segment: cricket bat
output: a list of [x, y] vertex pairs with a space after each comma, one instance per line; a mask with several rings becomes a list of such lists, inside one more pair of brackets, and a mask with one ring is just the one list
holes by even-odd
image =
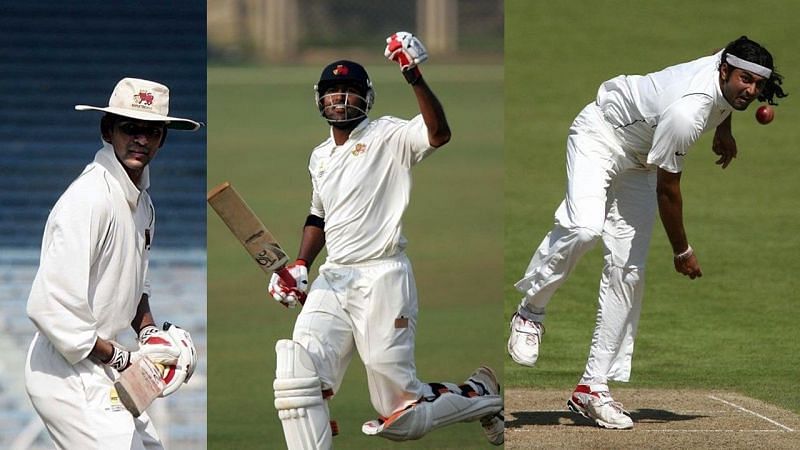
[[121, 373], [119, 378], [114, 384], [117, 393], [120, 401], [131, 414], [135, 417], [139, 417], [149, 406], [163, 391], [165, 387], [165, 383], [161, 376], [165, 368], [162, 365], [154, 363], [147, 357], [142, 357]]
[[229, 182], [223, 183], [209, 191], [207, 197], [207, 201], [262, 270], [268, 274], [276, 273], [287, 287], [296, 287], [296, 281], [285, 267], [288, 262], [288, 257], [275, 238]]

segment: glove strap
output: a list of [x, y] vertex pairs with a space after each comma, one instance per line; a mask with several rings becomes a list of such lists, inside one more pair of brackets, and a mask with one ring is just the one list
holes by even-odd
[[138, 334], [138, 339], [140, 343], [146, 342], [149, 337], [154, 334], [160, 331], [155, 325], [148, 325], [141, 329]]
[[401, 72], [408, 83], [413, 86], [417, 84], [421, 79], [422, 75], [418, 67], [416, 66]]
[[113, 345], [113, 353], [110, 359], [104, 362], [104, 364], [120, 372], [124, 371], [130, 364], [130, 352], [126, 350], [121, 349]]

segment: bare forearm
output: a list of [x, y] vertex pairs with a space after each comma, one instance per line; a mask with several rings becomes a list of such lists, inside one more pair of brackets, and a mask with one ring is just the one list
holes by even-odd
[[306, 225], [303, 229], [303, 234], [298, 254], [298, 258], [306, 261], [308, 267], [310, 267], [325, 245], [325, 234], [323, 229], [317, 226], [311, 225]]
[[155, 321], [152, 315], [149, 304], [149, 297], [147, 294], [143, 294], [138, 305], [136, 314], [131, 323], [133, 330], [138, 334], [144, 327], [152, 325], [155, 326]]
[[112, 358], [114, 350], [113, 351], [113, 346], [110, 341], [103, 339], [98, 337], [93, 348], [90, 353], [90, 357], [97, 361], [104, 362], [102, 363], [108, 362]]
[[658, 177], [657, 198], [660, 217], [671, 245], [674, 254], [679, 254], [688, 248], [688, 243], [683, 222], [682, 209], [682, 195], [680, 189], [680, 173], [674, 174], [659, 169]]
[[716, 132], [720, 132], [730, 134], [732, 134], [732, 114], [729, 114], [726, 119], [724, 119], [718, 126], [717, 125]]
[[428, 131], [429, 143], [434, 147], [439, 147], [449, 142], [451, 135], [451, 131], [448, 124], [443, 107], [421, 75], [417, 82], [413, 84], [413, 88], [423, 119]]

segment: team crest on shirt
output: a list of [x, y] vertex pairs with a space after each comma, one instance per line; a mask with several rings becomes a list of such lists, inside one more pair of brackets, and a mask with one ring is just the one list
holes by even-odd
[[351, 152], [353, 156], [357, 156], [367, 151], [367, 147], [366, 144], [361, 143], [357, 143]]

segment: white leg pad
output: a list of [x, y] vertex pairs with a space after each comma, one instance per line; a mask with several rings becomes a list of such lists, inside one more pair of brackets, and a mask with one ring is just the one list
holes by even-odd
[[472, 397], [467, 397], [454, 393], [444, 393], [433, 401], [421, 401], [406, 409], [397, 413], [382, 423], [377, 420], [366, 422], [362, 427], [362, 432], [368, 435], [376, 435], [392, 440], [398, 441], [419, 439], [431, 430], [455, 423], [472, 421], [498, 413], [503, 407], [503, 398], [498, 395], [487, 395]]
[[283, 428], [288, 450], [312, 450], [332, 448], [332, 433], [328, 408], [322, 394], [321, 383], [311, 357], [303, 347], [291, 340], [279, 340], [276, 344], [277, 363], [276, 378], [273, 384], [275, 396], [275, 405]]

